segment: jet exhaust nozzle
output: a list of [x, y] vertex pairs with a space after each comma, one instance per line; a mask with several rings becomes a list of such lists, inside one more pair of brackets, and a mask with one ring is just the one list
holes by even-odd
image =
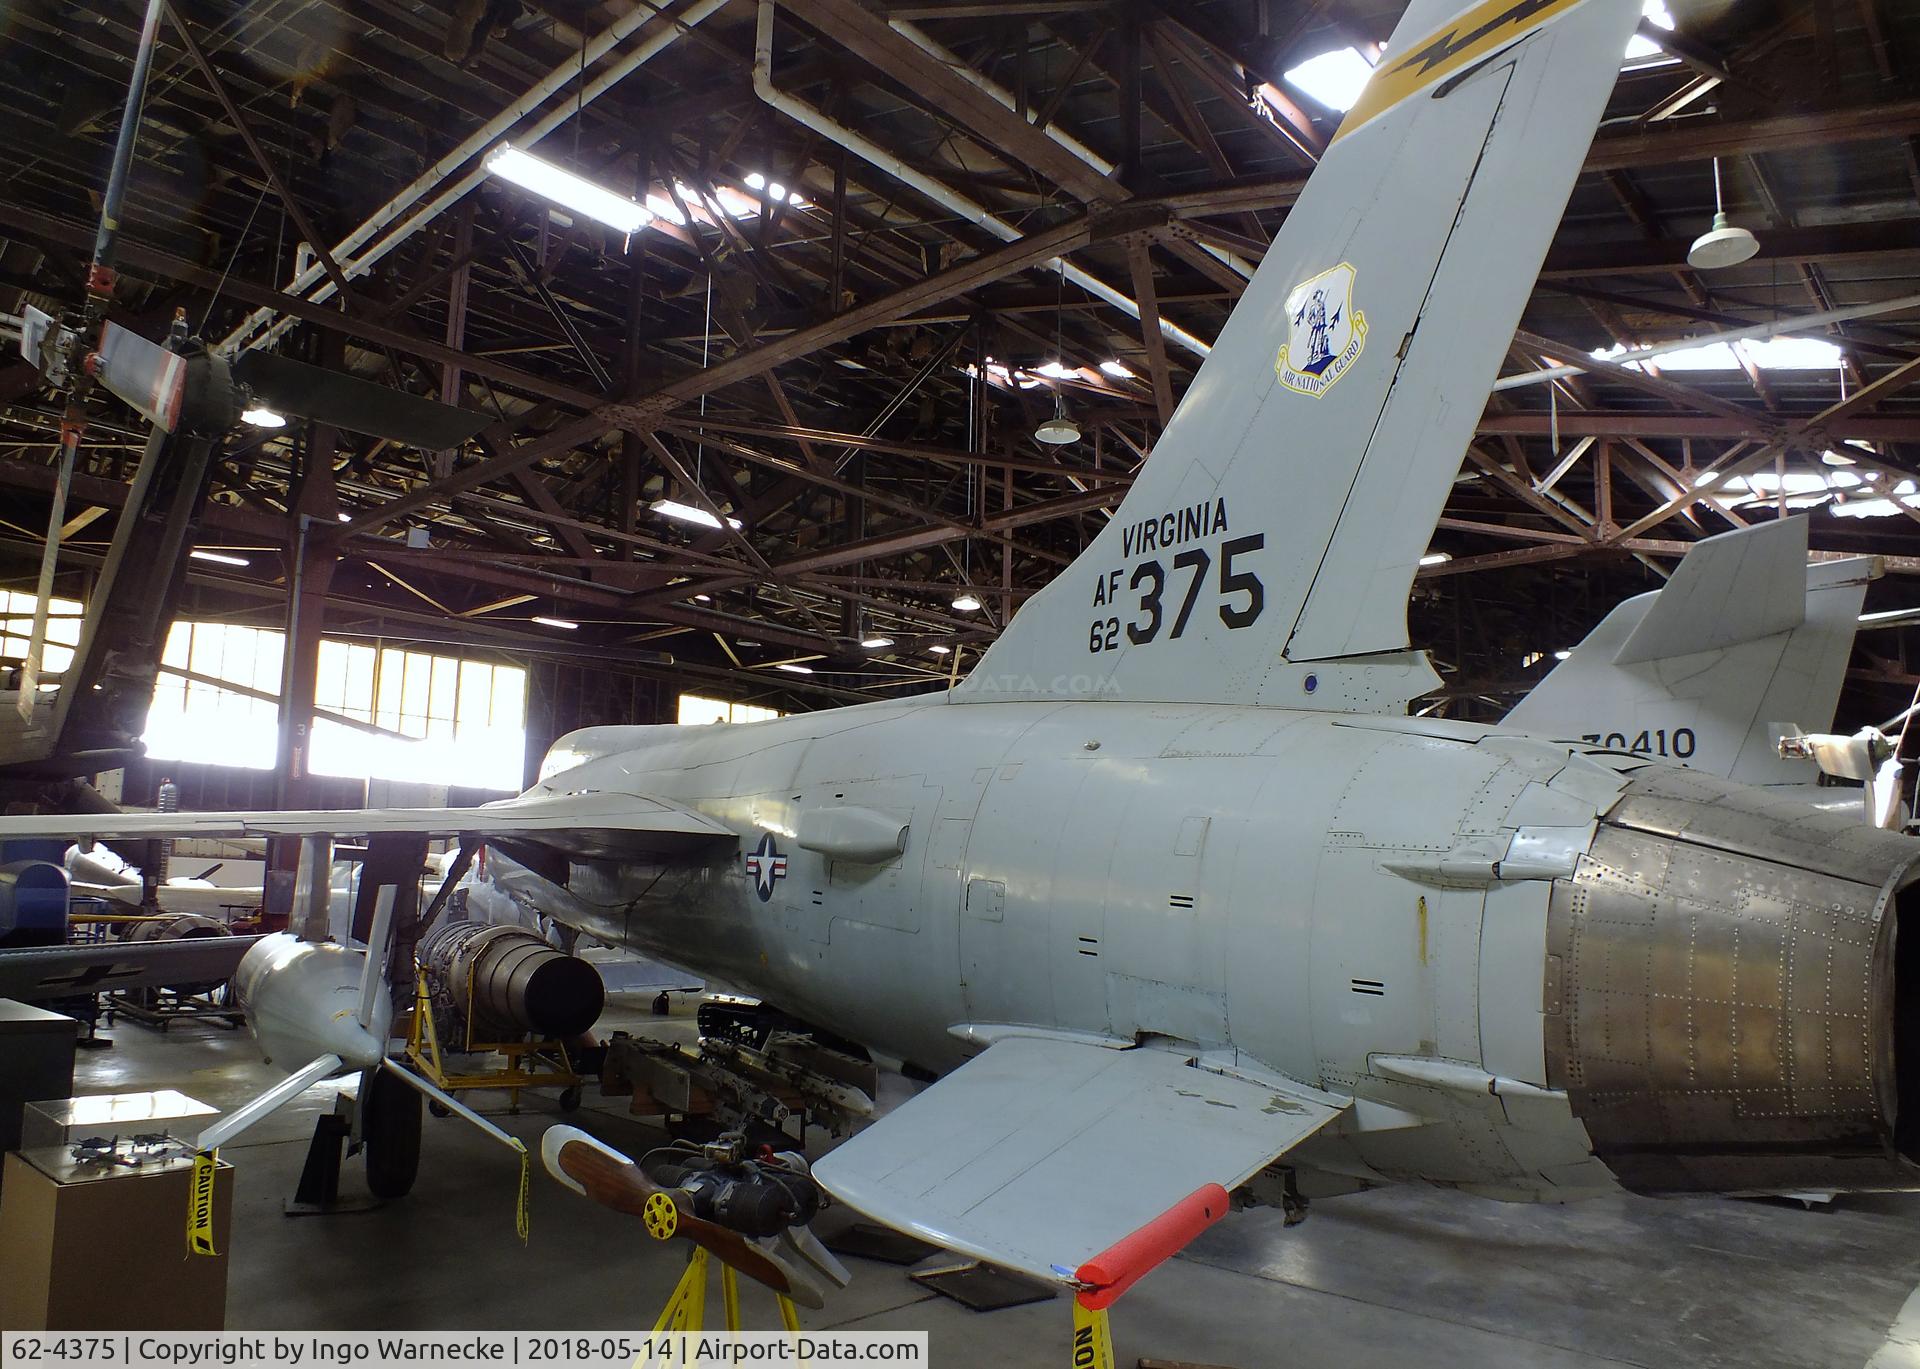
[[444, 1041], [513, 1039], [528, 1034], [560, 1040], [591, 1029], [604, 1006], [604, 987], [597, 970], [588, 962], [555, 949], [538, 936], [518, 926], [455, 921], [438, 928], [421, 943], [418, 952]]
[[1550, 907], [1544, 996], [1548, 1083], [1565, 1090], [1598, 1155], [1627, 1187], [1646, 1192], [1916, 1189], [1920, 1187], [1920, 864], [1913, 841], [1863, 825], [1855, 818], [1687, 770], [1648, 767], [1606, 816], [1572, 879], [1557, 882]]

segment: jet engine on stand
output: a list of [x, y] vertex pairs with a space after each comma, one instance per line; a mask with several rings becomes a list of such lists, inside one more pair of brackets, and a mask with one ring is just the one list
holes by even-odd
[[[568, 1048], [592, 1045], [580, 1039], [601, 1016], [605, 989], [593, 964], [559, 951], [523, 927], [454, 921], [431, 932], [418, 946], [419, 982], [407, 1054], [427, 1078], [451, 1093], [478, 1088], [507, 1089], [516, 1111], [521, 1088], [558, 1087], [562, 1109], [572, 1110], [582, 1098], [583, 1082]], [[500, 1069], [460, 1071], [447, 1057], [492, 1052], [505, 1057]]]
[[519, 927], [455, 921], [436, 929], [423, 940], [417, 954], [444, 1042], [457, 1039], [500, 1040], [529, 1033], [563, 1040], [588, 1030], [598, 1018], [605, 1001], [599, 972], [588, 961], [562, 953], [531, 932]]

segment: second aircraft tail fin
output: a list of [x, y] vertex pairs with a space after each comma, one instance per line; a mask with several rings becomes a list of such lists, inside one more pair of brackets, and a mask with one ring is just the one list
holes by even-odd
[[1648, 754], [1749, 784], [1810, 783], [1818, 774], [1811, 762], [1781, 758], [1776, 739], [1790, 727], [1821, 733], [1831, 729], [1867, 585], [1881, 570], [1874, 557], [1807, 564], [1807, 519], [1773, 521], [1704, 540], [1690, 551], [1664, 589], [1622, 602], [1503, 720], [1508, 727]]

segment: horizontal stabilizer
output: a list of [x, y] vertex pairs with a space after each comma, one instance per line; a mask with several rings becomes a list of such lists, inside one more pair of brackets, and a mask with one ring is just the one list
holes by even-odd
[[816, 1163], [814, 1176], [841, 1201], [880, 1222], [950, 1249], [1109, 1300], [1226, 1212], [1226, 1194], [1340, 1114], [1338, 1101], [1302, 1087], [1283, 1089], [1198, 1068], [1183, 1054], [1152, 1048], [1119, 1049], [1048, 1037], [1007, 1037]]
[[427, 450], [454, 449], [473, 437], [491, 421], [488, 415], [426, 399], [343, 373], [298, 362], [257, 348], [243, 353], [232, 363], [235, 378], [250, 389], [258, 399], [277, 412]]
[[67, 837], [103, 840], [144, 837], [209, 837], [232, 838], [314, 835], [348, 836], [399, 833], [523, 842], [577, 857], [637, 858], [652, 855], [688, 855], [723, 848], [738, 841], [736, 832], [709, 816], [662, 799], [614, 792], [586, 792], [574, 794], [525, 796], [473, 808], [83, 814], [0, 817], [0, 838]]
[[1768, 521], [1708, 538], [1690, 548], [1676, 571], [1613, 657], [1622, 666], [1728, 647], [1791, 630], [1804, 622], [1809, 519], [1797, 517]]

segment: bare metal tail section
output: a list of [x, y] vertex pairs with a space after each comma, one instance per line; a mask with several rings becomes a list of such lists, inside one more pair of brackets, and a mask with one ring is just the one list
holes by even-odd
[[1807, 518], [1773, 521], [1706, 539], [1691, 549], [1665, 588], [1620, 603], [1504, 720], [1508, 727], [1561, 738], [1573, 737], [1674, 762], [1747, 784], [1812, 783], [1818, 772], [1812, 761], [1781, 758], [1775, 742], [1789, 728], [1824, 734], [1831, 729], [1867, 586], [1881, 571], [1873, 557], [1807, 564]]
[[1412, 577], [1516, 325], [1611, 87], [1639, 8], [1632, 0], [1493, 0], [1461, 10], [1456, 0], [1414, 0], [1367, 90], [1321, 162], [1121, 508], [1081, 557], [1024, 608], [953, 696], [957, 700], [1064, 698], [1188, 701], [1394, 712], [1436, 682], [1423, 655], [1408, 652], [1405, 608]]

